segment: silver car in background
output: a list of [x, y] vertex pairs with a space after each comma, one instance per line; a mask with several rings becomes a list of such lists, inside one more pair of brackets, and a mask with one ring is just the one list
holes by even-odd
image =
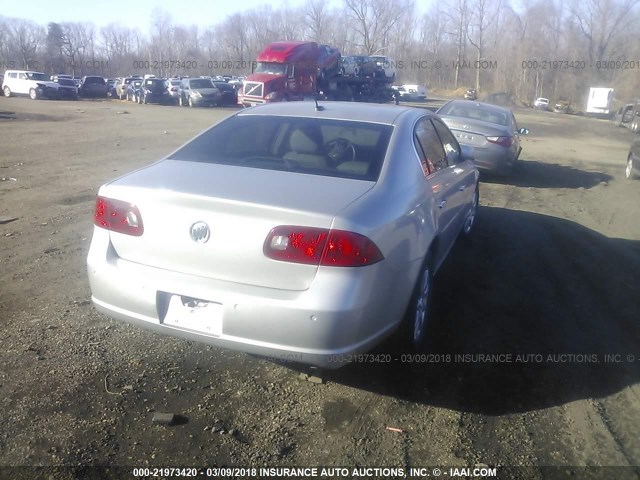
[[400, 327], [409, 345], [420, 348], [427, 334], [433, 278], [458, 236], [471, 233], [478, 203], [478, 171], [444, 123], [428, 110], [381, 105], [333, 102], [317, 108], [313, 102], [273, 103], [238, 112], [215, 125], [162, 160], [107, 183], [99, 189], [94, 216], [95, 227], [88, 257], [88, 271], [93, 301], [98, 310], [116, 318], [167, 334], [273, 358], [337, 369], [355, 354], [367, 351]]
[[518, 128], [516, 120], [510, 109], [485, 103], [454, 100], [446, 103], [436, 112], [448, 126], [457, 138], [459, 143], [473, 148], [473, 156], [478, 169], [483, 171], [506, 175], [511, 173], [515, 167], [522, 149], [519, 136], [528, 134], [528, 130], [524, 128]]

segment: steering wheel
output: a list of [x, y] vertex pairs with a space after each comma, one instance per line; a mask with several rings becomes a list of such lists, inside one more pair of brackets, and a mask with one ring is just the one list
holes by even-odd
[[333, 139], [326, 143], [323, 148], [329, 158], [334, 165], [349, 161], [355, 161], [356, 153], [355, 145], [347, 139], [340, 137]]

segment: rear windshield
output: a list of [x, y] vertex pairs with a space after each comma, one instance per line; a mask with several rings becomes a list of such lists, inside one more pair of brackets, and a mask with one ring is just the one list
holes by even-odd
[[26, 73], [27, 77], [31, 80], [38, 81], [48, 81], [49, 77], [43, 73], [33, 72], [28, 72]]
[[84, 81], [85, 84], [98, 84], [105, 85], [106, 83], [103, 77], [86, 77]]
[[190, 80], [189, 84], [191, 89], [209, 88], [213, 88], [213, 85], [210, 79], [194, 79]]
[[222, 91], [235, 91], [235, 90], [233, 86], [223, 82], [214, 82], [215, 87]]
[[324, 119], [310, 119], [297, 117], [250, 115], [235, 115], [213, 127], [171, 155], [170, 159], [240, 166], [373, 181], [378, 179], [392, 131], [392, 126], [371, 123]]
[[509, 122], [509, 118], [506, 112], [488, 107], [480, 106], [472, 104], [452, 102], [443, 106], [438, 112], [439, 115], [462, 117], [486, 122], [496, 124], [503, 126], [508, 126]]

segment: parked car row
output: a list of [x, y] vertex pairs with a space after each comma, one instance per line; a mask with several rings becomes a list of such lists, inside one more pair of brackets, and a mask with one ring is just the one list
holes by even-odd
[[113, 95], [121, 99], [143, 104], [151, 103], [168, 104], [191, 107], [237, 105], [237, 90], [234, 85], [223, 81], [216, 81], [206, 77], [187, 77], [180, 79], [167, 79], [152, 77], [144, 79], [137, 77], [128, 77], [119, 80], [115, 85]]
[[570, 101], [564, 100], [559, 100], [552, 106], [551, 102], [548, 98], [540, 97], [534, 101], [533, 106], [534, 109], [545, 111], [552, 111], [555, 113], [571, 114], [574, 113], [572, 106]]
[[32, 99], [46, 98], [55, 99], [59, 98], [66, 99], [76, 99], [80, 97], [98, 97], [105, 96], [107, 90], [105, 78], [98, 76], [85, 76], [80, 79], [76, 79], [70, 75], [59, 75], [47, 76], [45, 73], [25, 70], [7, 70], [3, 78], [2, 89], [4, 96], [9, 97], [13, 95], [27, 95]]
[[[163, 79], [150, 75], [143, 77], [137, 76], [109, 79], [99, 76], [85, 76], [77, 79], [71, 75], [61, 74], [49, 76], [42, 72], [23, 70], [7, 70], [3, 76], [0, 85], [4, 96], [27, 95], [32, 99], [65, 99], [115, 97], [142, 103], [169, 103], [179, 104], [181, 97], [186, 105], [199, 105], [208, 103], [202, 100], [213, 96], [212, 105], [227, 105], [237, 103], [237, 87], [243, 82], [239, 77], [224, 76], [208, 77]], [[201, 87], [192, 89], [192, 93], [187, 92], [193, 79]], [[202, 88], [211, 90], [201, 93]]]

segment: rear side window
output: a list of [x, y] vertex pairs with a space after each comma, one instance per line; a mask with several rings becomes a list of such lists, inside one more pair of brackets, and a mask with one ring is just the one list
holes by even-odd
[[213, 127], [171, 155], [170, 159], [232, 165], [243, 167], [257, 168], [374, 181], [378, 179], [386, 153], [393, 127], [389, 125], [328, 119], [253, 115], [246, 114], [234, 116]]
[[433, 119], [432, 122], [437, 132], [442, 144], [443, 145], [447, 161], [447, 165], [450, 166], [459, 163], [461, 152], [459, 145], [457, 141], [447, 126], [437, 119]]
[[429, 118], [423, 117], [417, 124], [414, 133], [414, 140], [416, 144], [416, 148], [419, 154], [424, 174], [428, 175], [447, 166], [445, 151], [438, 135]]

